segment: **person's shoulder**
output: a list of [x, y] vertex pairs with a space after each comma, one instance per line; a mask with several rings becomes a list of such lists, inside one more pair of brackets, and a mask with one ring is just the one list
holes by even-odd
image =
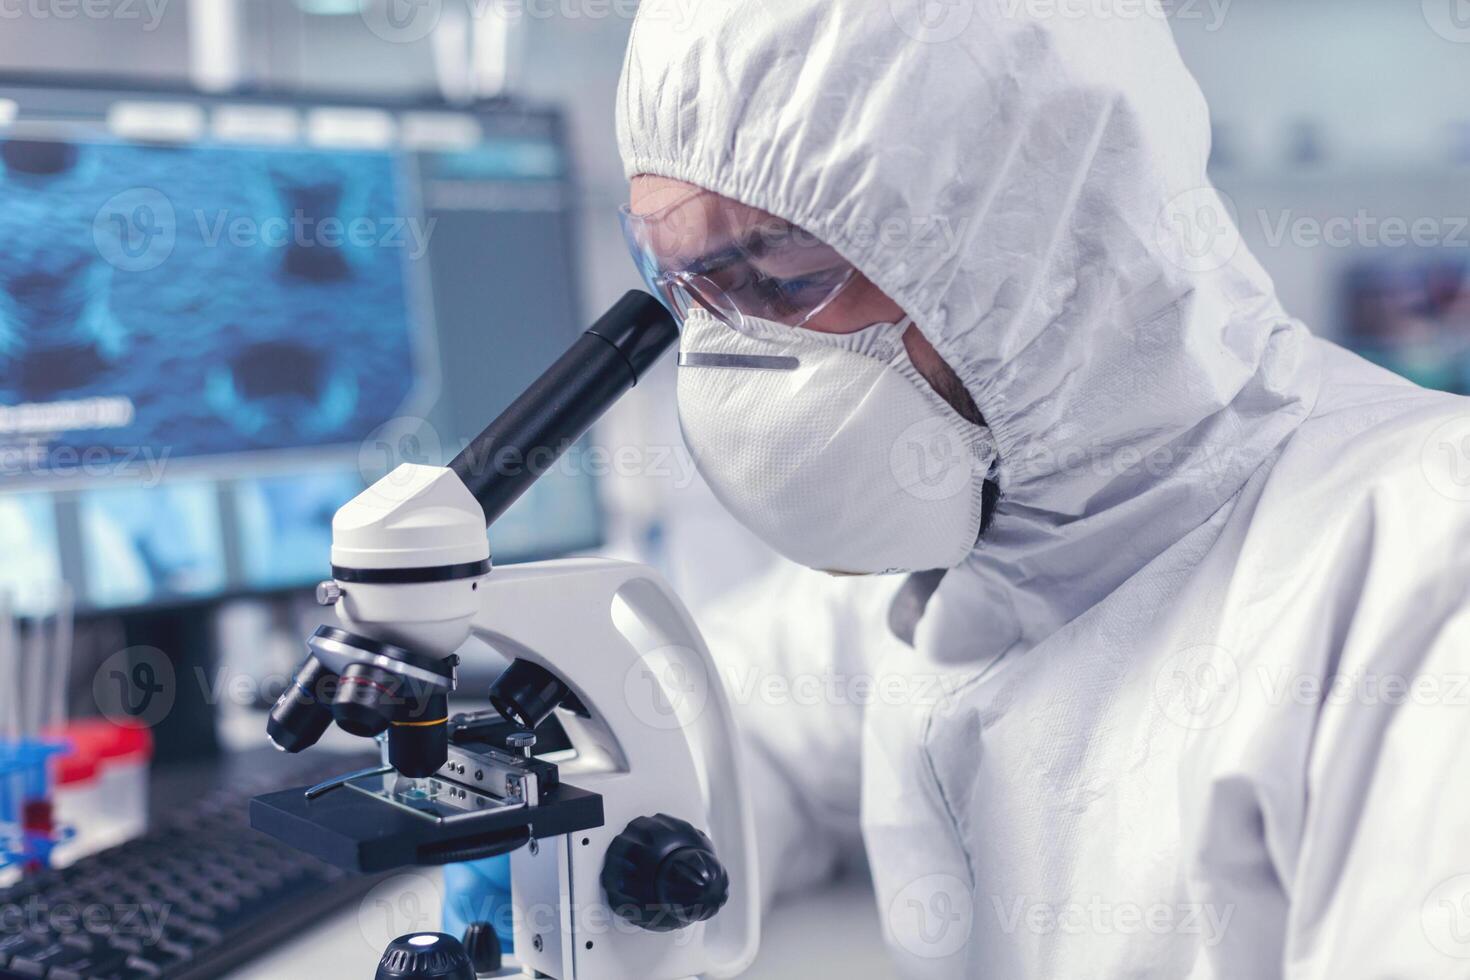
[[1425, 390], [1382, 374], [1358, 372], [1336, 380], [1330, 375], [1314, 410], [1282, 448], [1266, 482], [1262, 501], [1311, 542], [1369, 534], [1408, 560], [1419, 554], [1429, 570], [1458, 554], [1470, 554], [1470, 398]]
[[1282, 658], [1306, 657], [1323, 643], [1353, 636], [1359, 640], [1331, 655], [1356, 668], [1369, 669], [1388, 653], [1382, 642], [1384, 629], [1419, 629], [1432, 633], [1460, 615], [1470, 602], [1470, 400], [1391, 383], [1375, 391], [1333, 392], [1287, 441], [1254, 492], [1243, 495], [1236, 519], [1244, 523], [1236, 583], [1253, 628], [1266, 624], [1291, 642], [1272, 647]]

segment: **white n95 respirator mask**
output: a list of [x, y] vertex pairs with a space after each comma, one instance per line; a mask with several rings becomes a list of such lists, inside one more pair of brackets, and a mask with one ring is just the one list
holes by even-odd
[[976, 545], [982, 519], [983, 484], [998, 454], [991, 431], [964, 420], [937, 394], [910, 361], [901, 337], [907, 324], [879, 324], [851, 334], [828, 334], [747, 317], [739, 331], [701, 310], [688, 315], [681, 340], [677, 400], [683, 432], [700, 472], [729, 513], [776, 551], [807, 567], [835, 573], [862, 574], [948, 569], [959, 565]]

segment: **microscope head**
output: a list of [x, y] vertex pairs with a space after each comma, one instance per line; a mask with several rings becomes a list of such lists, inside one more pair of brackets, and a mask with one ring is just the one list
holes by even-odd
[[480, 506], [451, 469], [407, 464], [395, 470], [342, 508], [334, 518], [333, 579], [318, 587], [318, 601], [335, 608], [341, 627], [321, 626], [308, 641], [310, 653], [271, 712], [267, 731], [275, 746], [293, 754], [314, 745], [332, 723], [355, 736], [372, 737], [387, 733], [390, 765], [405, 776], [420, 777], [434, 773], [447, 759], [448, 696], [455, 687], [455, 651], [468, 635], [478, 589], [491, 567]]
[[[656, 298], [633, 291], [622, 298], [445, 467], [404, 463], [339, 510], [333, 520], [332, 579], [319, 585], [318, 601], [334, 606], [341, 629], [325, 627], [310, 639], [311, 653], [272, 712], [268, 731], [279, 748], [298, 753], [316, 742], [332, 721], [353, 734], [372, 736], [388, 731], [391, 757], [395, 740], [406, 746], [393, 767], [412, 776], [434, 758], [444, 761], [441, 745], [448, 694], [454, 689], [454, 653], [467, 638], [482, 601], [479, 592], [491, 569], [487, 529], [678, 340], [677, 323]], [[567, 685], [543, 666], [517, 659], [491, 689], [491, 701], [503, 717], [532, 730], [557, 707], [584, 711]], [[313, 689], [333, 685], [331, 698]]]

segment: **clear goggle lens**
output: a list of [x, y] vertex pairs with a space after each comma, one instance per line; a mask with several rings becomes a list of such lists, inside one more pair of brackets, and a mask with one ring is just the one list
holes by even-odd
[[698, 192], [650, 215], [634, 215], [626, 205], [619, 212], [629, 250], [648, 288], [682, 321], [695, 310], [704, 310], [736, 329], [742, 329], [746, 316], [801, 327], [826, 308], [858, 274], [854, 266], [833, 249], [794, 225], [758, 211]]

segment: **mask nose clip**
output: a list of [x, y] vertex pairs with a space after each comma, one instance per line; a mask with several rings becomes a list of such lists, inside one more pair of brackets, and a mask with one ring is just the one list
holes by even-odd
[[681, 352], [678, 361], [679, 367], [715, 368], [776, 371], [794, 371], [800, 368], [800, 359], [793, 356], [751, 355], [722, 353]]

